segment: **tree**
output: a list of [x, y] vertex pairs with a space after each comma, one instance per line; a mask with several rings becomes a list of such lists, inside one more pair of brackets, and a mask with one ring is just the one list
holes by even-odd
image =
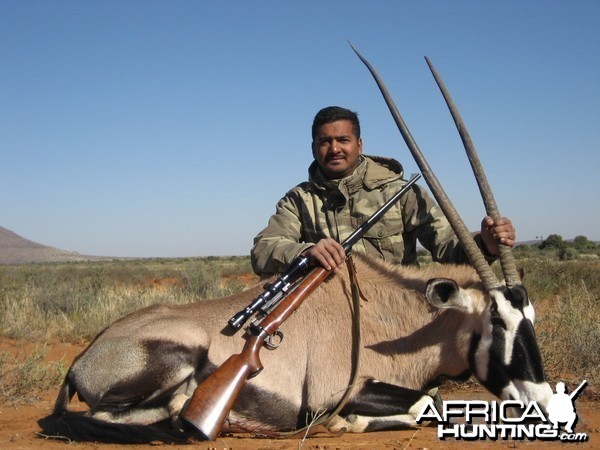
[[587, 237], [582, 235], [579, 235], [574, 238], [573, 243], [575, 248], [579, 250], [592, 249], [596, 247], [596, 244], [588, 239]]
[[551, 248], [560, 250], [566, 248], [566, 243], [560, 235], [556, 234], [550, 234], [539, 246], [540, 249], [551, 249]]
[[558, 251], [558, 256], [560, 261], [574, 260], [578, 258], [579, 256], [578, 252], [572, 247], [565, 246]]

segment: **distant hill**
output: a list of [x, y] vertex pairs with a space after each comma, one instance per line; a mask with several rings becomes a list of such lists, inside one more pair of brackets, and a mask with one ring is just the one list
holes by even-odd
[[81, 261], [94, 259], [98, 258], [81, 255], [79, 253], [66, 251], [43, 245], [26, 239], [11, 231], [0, 226], [0, 264], [42, 263], [49, 262], [58, 262]]

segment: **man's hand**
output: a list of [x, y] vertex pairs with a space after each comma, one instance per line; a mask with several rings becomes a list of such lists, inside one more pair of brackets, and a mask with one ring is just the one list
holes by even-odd
[[307, 257], [310, 265], [317, 265], [329, 270], [337, 271], [337, 269], [346, 261], [346, 255], [344, 249], [337, 241], [332, 238], [324, 238], [319, 241], [313, 246], [306, 250], [303, 255]]
[[511, 221], [507, 218], [503, 217], [499, 219], [495, 222], [491, 217], [487, 216], [482, 220], [481, 227], [481, 239], [485, 246], [488, 253], [492, 255], [499, 255], [498, 244], [499, 243], [512, 247], [516, 244], [516, 233]]

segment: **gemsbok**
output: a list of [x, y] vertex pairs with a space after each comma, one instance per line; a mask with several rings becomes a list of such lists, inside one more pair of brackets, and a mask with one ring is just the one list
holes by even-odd
[[[545, 408], [551, 396], [534, 330], [534, 310], [522, 285], [510, 247], [503, 247], [499, 257], [505, 281], [499, 281], [420, 153], [380, 79], [369, 64], [359, 55], [375, 78], [403, 136], [432, 191], [468, 255], [472, 265], [428, 265], [423, 268], [396, 266], [358, 256], [354, 259], [363, 299], [360, 308], [360, 361], [353, 379], [353, 311], [349, 275], [341, 271], [325, 281], [282, 327], [285, 338], [277, 351], [262, 351], [263, 372], [246, 382], [222, 430], [267, 434], [304, 427], [318, 413], [334, 410], [351, 382], [354, 389], [339, 413], [326, 424], [330, 431], [360, 432], [414, 426], [416, 417], [431, 399], [427, 393], [447, 379], [465, 379], [472, 375], [498, 398], [534, 402]], [[258, 286], [232, 296], [184, 305], [154, 305], [130, 314], [104, 329], [71, 365], [58, 395], [53, 414], [40, 421], [44, 434], [82, 440], [117, 442], [184, 441], [196, 431], [182, 425], [177, 418], [197, 386], [231, 355], [239, 352], [244, 340], [223, 331], [227, 319], [243, 308], [263, 290]], [[430, 64], [458, 127], [481, 190], [488, 214], [498, 219], [499, 212], [459, 114]], [[70, 411], [70, 401], [75, 394], [90, 407], [87, 412]]]

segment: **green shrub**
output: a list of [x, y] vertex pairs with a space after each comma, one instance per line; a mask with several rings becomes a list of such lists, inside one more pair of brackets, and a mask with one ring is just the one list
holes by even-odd
[[36, 347], [32, 352], [24, 356], [19, 355], [14, 356], [7, 352], [0, 353], [0, 402], [7, 403], [14, 405], [39, 400], [41, 394], [50, 389], [55, 388], [62, 382], [66, 373], [66, 367], [62, 361], [49, 363], [44, 362], [46, 353], [45, 348]]

